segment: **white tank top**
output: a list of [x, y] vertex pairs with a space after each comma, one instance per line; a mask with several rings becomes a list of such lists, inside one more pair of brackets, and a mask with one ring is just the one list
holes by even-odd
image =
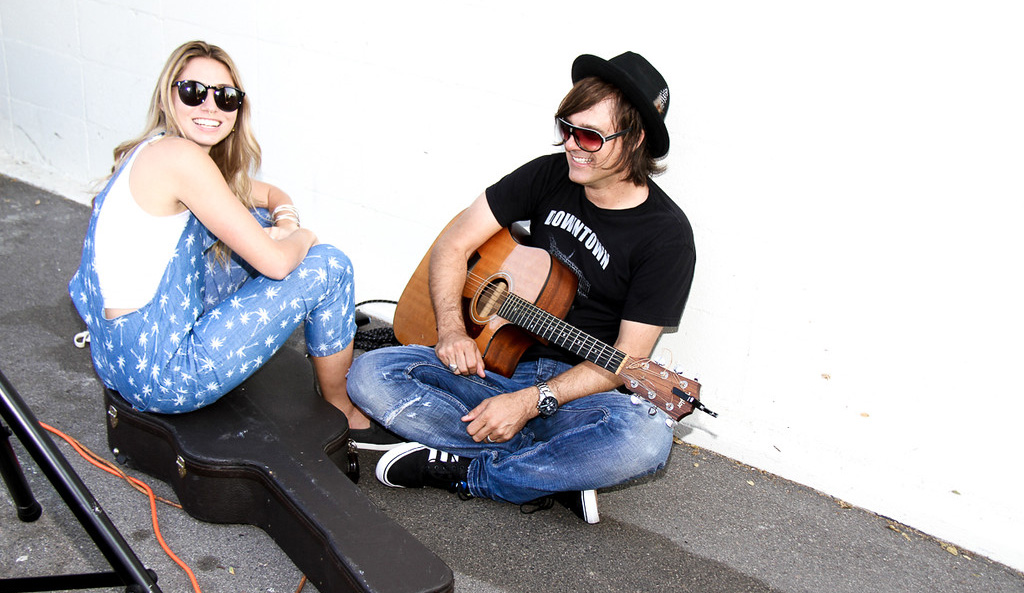
[[154, 216], [144, 211], [131, 194], [129, 182], [134, 161], [139, 152], [157, 137], [138, 147], [129, 158], [106, 196], [97, 220], [95, 236], [95, 269], [98, 275], [104, 308], [133, 309], [141, 308], [153, 298], [190, 215], [190, 211], [168, 216]]

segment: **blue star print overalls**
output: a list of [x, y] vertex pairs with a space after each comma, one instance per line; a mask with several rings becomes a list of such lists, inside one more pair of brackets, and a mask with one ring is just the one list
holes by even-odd
[[94, 262], [94, 241], [97, 219], [105, 198], [123, 169], [122, 165], [95, 200], [79, 267], [68, 285], [71, 298], [89, 330], [93, 364], [100, 379], [139, 410], [163, 413], [189, 412], [211, 403], [247, 379], [280, 348], [300, 324], [304, 324], [307, 351], [313, 356], [326, 356], [344, 350], [355, 334], [353, 270], [349, 257], [331, 245], [312, 246], [302, 263], [285, 278], [278, 281], [257, 274], [234, 257], [228, 269], [213, 261], [213, 253], [206, 250], [216, 240], [191, 212], [152, 301], [136, 311], [110, 320], [106, 319]]

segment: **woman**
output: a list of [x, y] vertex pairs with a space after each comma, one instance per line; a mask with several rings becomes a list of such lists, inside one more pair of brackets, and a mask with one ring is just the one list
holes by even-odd
[[284, 191], [250, 177], [260, 166], [261, 150], [252, 132], [248, 101], [232, 59], [221, 48], [196, 40], [178, 47], [167, 61], [153, 95], [145, 134], [116, 148], [114, 170], [104, 190], [95, 199], [81, 264], [69, 286], [71, 297], [90, 330], [92, 358], [100, 379], [140, 410], [162, 413], [189, 412], [211, 403], [241, 383], [271, 357], [301, 323], [323, 398], [346, 414], [353, 439], [363, 448], [385, 450], [401, 442], [363, 414], [347, 397], [346, 376], [353, 357], [354, 315], [352, 266], [346, 254], [329, 245], [319, 244], [313, 231], [300, 226], [298, 212]]

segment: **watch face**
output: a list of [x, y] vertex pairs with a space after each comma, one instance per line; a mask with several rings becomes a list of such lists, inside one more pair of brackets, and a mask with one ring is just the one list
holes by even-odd
[[558, 403], [556, 398], [548, 396], [540, 400], [537, 407], [541, 416], [548, 417], [555, 413], [558, 408]]

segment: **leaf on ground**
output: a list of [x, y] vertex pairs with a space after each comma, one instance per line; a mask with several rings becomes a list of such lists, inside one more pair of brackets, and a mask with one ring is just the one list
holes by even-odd
[[890, 523], [886, 526], [890, 529], [903, 536], [907, 541], [911, 541], [909, 535], [899, 529], [896, 524]]

